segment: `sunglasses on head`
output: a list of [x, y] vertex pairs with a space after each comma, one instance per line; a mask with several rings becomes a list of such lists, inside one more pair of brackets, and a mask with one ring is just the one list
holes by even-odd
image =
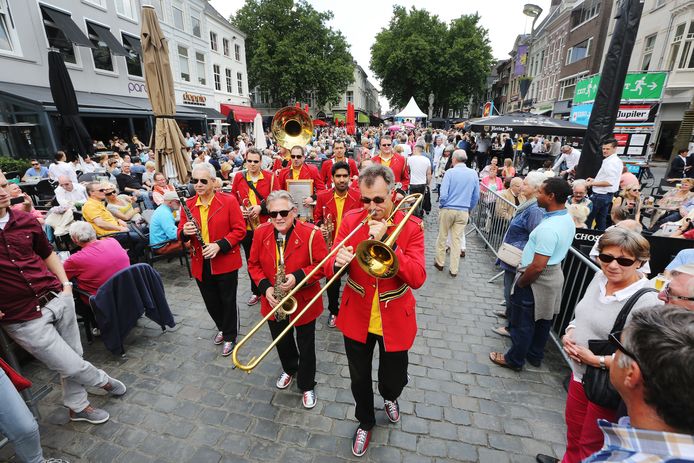
[[292, 210], [281, 210], [279, 211], [269, 211], [268, 214], [271, 218], [276, 218], [279, 216], [286, 218]]
[[363, 204], [368, 204], [372, 202], [376, 204], [380, 204], [384, 203], [386, 199], [382, 197], [378, 197], [371, 198], [365, 197], [361, 197], [360, 199]]
[[191, 183], [193, 184], [202, 183], [203, 185], [207, 185], [209, 181], [208, 179], [198, 178], [192, 178]]
[[293, 159], [300, 159], [304, 157], [303, 155], [291, 155], [289, 156]]
[[602, 253], [598, 255], [598, 259], [602, 262], [608, 264], [616, 260], [619, 265], [624, 267], [628, 267], [633, 265], [636, 261], [635, 259], [631, 259], [624, 257], [616, 257], [606, 254]]

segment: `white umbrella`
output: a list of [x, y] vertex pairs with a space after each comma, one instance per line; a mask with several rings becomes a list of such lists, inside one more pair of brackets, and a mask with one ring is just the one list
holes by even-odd
[[265, 133], [263, 128], [262, 117], [258, 112], [254, 119], [253, 135], [254, 141], [254, 146], [260, 150], [264, 150], [267, 146], [266, 142]]

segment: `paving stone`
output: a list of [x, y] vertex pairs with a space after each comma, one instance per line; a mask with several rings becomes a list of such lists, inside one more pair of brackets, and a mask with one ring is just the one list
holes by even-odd
[[188, 461], [191, 463], [207, 462], [208, 463], [216, 463], [221, 460], [222, 456], [219, 452], [207, 446], [203, 446], [196, 449], [192, 457]]
[[405, 450], [414, 451], [417, 449], [417, 443], [418, 439], [417, 435], [408, 433], [395, 429], [390, 432], [388, 443], [391, 446], [400, 448]]

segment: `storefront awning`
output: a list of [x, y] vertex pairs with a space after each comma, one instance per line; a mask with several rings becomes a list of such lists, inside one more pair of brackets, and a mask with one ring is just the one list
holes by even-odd
[[233, 111], [235, 120], [238, 122], [249, 123], [253, 122], [255, 117], [258, 112], [257, 110], [251, 107], [247, 106], [236, 105], [226, 104], [220, 104], [220, 109], [225, 118], [229, 113], [229, 111]]
[[93, 44], [72, 19], [70, 15], [43, 5], [41, 7], [42, 12], [49, 17], [49, 18], [64, 35], [71, 42], [77, 45], [91, 48], [95, 48]]
[[200, 107], [198, 108], [194, 108], [205, 114], [208, 120], [225, 120], [226, 118], [227, 117], [215, 109], [210, 107]]
[[333, 116], [333, 120], [340, 121], [338, 122], [343, 122], [347, 119], [346, 118], [345, 114], [339, 113], [334, 113]]
[[357, 123], [370, 123], [370, 119], [368, 115], [365, 114], [360, 112], [359, 114], [358, 112]]
[[102, 42], [106, 43], [111, 52], [115, 55], [124, 56], [128, 56], [129, 54], [123, 46], [121, 45], [108, 28], [92, 23], [88, 23]]

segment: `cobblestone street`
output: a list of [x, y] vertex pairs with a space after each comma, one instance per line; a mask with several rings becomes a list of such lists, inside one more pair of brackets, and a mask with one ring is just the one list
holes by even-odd
[[[110, 411], [112, 420], [101, 426], [67, 422], [67, 412], [61, 405], [59, 377], [34, 361], [24, 370], [38, 387], [49, 382], [54, 390], [40, 402], [42, 443], [48, 457], [62, 457], [74, 462], [242, 462], [246, 461], [321, 462], [356, 460], [349, 449], [356, 424], [342, 337], [338, 331], [327, 328], [327, 310], [317, 323], [317, 407], [305, 411], [295, 385], [282, 392], [274, 386], [281, 367], [274, 351], [251, 375], [232, 369], [231, 358], [221, 358], [219, 346], [213, 346], [214, 326], [205, 310], [198, 289], [177, 261], [156, 264], [165, 281], [167, 296], [179, 326], [166, 333], [144, 318], [125, 341], [126, 358], [117, 358], [107, 352], [97, 337], [93, 345], [85, 345], [85, 357], [128, 385], [128, 393], [121, 399], [106, 398], [100, 390], [91, 396], [92, 404]], [[566, 435], [563, 416], [565, 393], [561, 383], [568, 371], [551, 341], [542, 368], [530, 367], [519, 373], [493, 366], [487, 358], [491, 350], [503, 351], [509, 341], [491, 332], [499, 321], [492, 314], [502, 297], [502, 282], [486, 283], [496, 273], [490, 253], [475, 234], [468, 235], [467, 253], [457, 280], [432, 268], [437, 216], [427, 218], [427, 282], [417, 293], [419, 334], [410, 353], [410, 382], [400, 399], [402, 422], [391, 425], [381, 411], [364, 462], [444, 462], [448, 461], [533, 462], [536, 453], [562, 455]], [[259, 306], [248, 308], [249, 286], [247, 273], [241, 272], [238, 297], [244, 334], [259, 318]], [[244, 354], [258, 353], [270, 340], [266, 327]], [[0, 461], [9, 459], [8, 447], [0, 451]], [[376, 405], [382, 408], [383, 401], [377, 396]]]

